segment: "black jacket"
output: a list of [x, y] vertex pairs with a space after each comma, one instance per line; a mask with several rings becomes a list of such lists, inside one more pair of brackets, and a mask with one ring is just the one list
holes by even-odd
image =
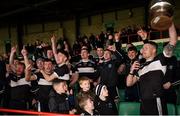
[[69, 103], [67, 94], [63, 93], [62, 94], [58, 94], [55, 90], [52, 89], [49, 95], [49, 105], [48, 103], [50, 111], [51, 112], [60, 113], [65, 114], [69, 114]]
[[[79, 115], [84, 116], [89, 116], [92, 115], [87, 112], [83, 110], [81, 114]], [[93, 111], [93, 116], [100, 116], [99, 112], [96, 110]]]
[[100, 115], [117, 115], [118, 113], [116, 106], [116, 105], [112, 99], [108, 98], [107, 99], [106, 101], [102, 101], [98, 96], [96, 96], [94, 102], [95, 109], [98, 111]]

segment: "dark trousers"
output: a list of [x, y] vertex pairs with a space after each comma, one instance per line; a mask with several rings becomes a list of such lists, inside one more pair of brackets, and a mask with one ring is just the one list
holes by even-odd
[[160, 98], [155, 98], [153, 99], [143, 100], [141, 101], [140, 112], [141, 115], [166, 115], [168, 114], [167, 109], [167, 105], [164, 99]]
[[24, 100], [11, 100], [10, 99], [9, 108], [13, 109], [22, 110], [27, 110], [27, 104], [28, 102]]
[[39, 100], [40, 104], [41, 113], [42, 112], [49, 112], [48, 101], [49, 100], [45, 101]]

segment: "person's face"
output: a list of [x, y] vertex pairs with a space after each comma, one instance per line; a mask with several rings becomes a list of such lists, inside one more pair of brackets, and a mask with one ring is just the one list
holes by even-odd
[[108, 91], [106, 85], [104, 88], [103, 86], [102, 92], [102, 96], [107, 97], [108, 95]]
[[47, 50], [47, 57], [49, 58], [53, 58], [53, 51], [51, 50]]
[[44, 71], [47, 73], [51, 73], [53, 70], [53, 65], [51, 61], [46, 62], [45, 60], [44, 65]]
[[80, 87], [81, 87], [84, 92], [85, 90], [85, 92], [90, 90], [90, 81], [88, 80], [83, 81], [80, 85]]
[[57, 64], [61, 64], [66, 62], [67, 59], [65, 55], [59, 52], [57, 55], [58, 59]]
[[16, 74], [18, 75], [22, 75], [24, 72], [24, 67], [25, 69], [24, 65], [20, 64], [17, 64], [16, 67]]
[[98, 57], [102, 57], [104, 54], [104, 52], [102, 48], [97, 48], [97, 53]]
[[113, 39], [113, 35], [109, 35], [108, 38], [109, 39]]
[[20, 61], [15, 59], [13, 63], [15, 64], [13, 65], [17, 65], [19, 62]]
[[115, 40], [119, 40], [119, 33], [115, 33], [114, 36]]
[[106, 61], [111, 60], [111, 52], [109, 51], [105, 51], [104, 54], [104, 58]]
[[136, 58], [137, 52], [133, 50], [129, 51], [128, 52], [128, 56], [130, 60], [132, 60]]
[[147, 59], [153, 57], [151, 56], [155, 56], [156, 52], [156, 49], [150, 44], [144, 44], [143, 49], [142, 47], [141, 51], [143, 58]]
[[86, 102], [86, 103], [85, 109], [88, 109], [93, 110], [94, 108], [94, 103], [92, 99], [88, 98]]
[[65, 93], [68, 89], [66, 82], [62, 82], [58, 84], [57, 87], [57, 91], [59, 91], [61, 93]]
[[38, 60], [36, 63], [36, 64], [38, 68], [39, 69], [43, 69], [44, 62], [42, 60]]
[[87, 50], [81, 50], [81, 58], [84, 59], [88, 59], [89, 58], [89, 54]]

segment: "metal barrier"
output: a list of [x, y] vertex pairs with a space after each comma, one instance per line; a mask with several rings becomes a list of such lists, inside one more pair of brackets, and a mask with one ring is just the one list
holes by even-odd
[[56, 113], [42, 112], [29, 111], [25, 110], [20, 110], [10, 109], [0, 108], [0, 112], [3, 113], [1, 112], [8, 113], [20, 114], [33, 115], [44, 115], [57, 116], [57, 115], [60, 116], [76, 116], [78, 115], [68, 114], [60, 114]]

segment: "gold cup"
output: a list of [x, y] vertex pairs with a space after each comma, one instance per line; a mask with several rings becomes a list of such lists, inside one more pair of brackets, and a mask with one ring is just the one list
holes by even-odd
[[158, 30], [163, 31], [161, 30], [166, 30], [171, 26], [172, 22], [172, 18], [174, 11], [173, 11], [174, 9], [172, 4], [166, 0], [152, 0], [150, 5], [150, 9], [149, 10], [151, 19], [150, 23], [152, 28]]

